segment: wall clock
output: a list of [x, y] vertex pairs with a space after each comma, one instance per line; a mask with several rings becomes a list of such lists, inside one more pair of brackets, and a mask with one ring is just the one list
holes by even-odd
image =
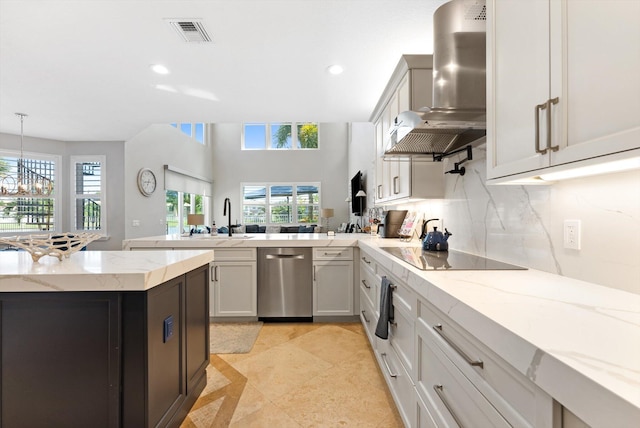
[[157, 183], [156, 178], [154, 174], [151, 169], [147, 168], [143, 168], [139, 170], [137, 178], [137, 184], [140, 192], [145, 196], [150, 196], [155, 191]]

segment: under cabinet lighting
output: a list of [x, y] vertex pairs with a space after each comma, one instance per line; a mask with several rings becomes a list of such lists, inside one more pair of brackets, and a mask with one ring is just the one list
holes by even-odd
[[625, 159], [601, 163], [562, 171], [552, 172], [540, 175], [540, 178], [546, 181], [553, 181], [576, 178], [609, 173], [620, 172], [636, 169], [640, 169], [640, 157], [635, 157], [633, 158]]

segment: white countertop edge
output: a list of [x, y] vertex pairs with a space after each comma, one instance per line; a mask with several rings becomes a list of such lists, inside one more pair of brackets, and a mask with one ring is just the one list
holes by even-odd
[[0, 269], [0, 292], [101, 291], [145, 291], [199, 267], [210, 263], [215, 258], [212, 250], [161, 251], [151, 250], [134, 252], [124, 251], [83, 251], [72, 254], [70, 258], [60, 261], [55, 258], [47, 257], [42, 258], [39, 263], [34, 263], [26, 252], [12, 252], [2, 253], [3, 265]]
[[[379, 242], [362, 240], [359, 247], [367, 250], [393, 275], [405, 282], [420, 296], [433, 304], [495, 352], [519, 372], [592, 426], [621, 426], [640, 419], [640, 296], [634, 294], [532, 269], [525, 271], [421, 271], [379, 249]], [[581, 330], [574, 330], [572, 340], [564, 340], [570, 352], [556, 345], [561, 339], [555, 330], [560, 327], [537, 320], [529, 320], [504, 312], [505, 308], [483, 300], [505, 296], [509, 300], [509, 292], [515, 305], [519, 299], [522, 305], [530, 306], [532, 300], [541, 299], [538, 304], [541, 311], [555, 310], [558, 315], [568, 310], [569, 315], [583, 316], [585, 325]], [[581, 355], [582, 346], [589, 348], [585, 341], [592, 337], [604, 338], [601, 330], [590, 336], [587, 330], [594, 325], [603, 329], [612, 343], [627, 343], [631, 355], [626, 355], [625, 367], [616, 367], [608, 361], [590, 361], [592, 349]], [[528, 281], [535, 283], [536, 293], [528, 297], [519, 293], [529, 289]], [[559, 301], [544, 300], [552, 294], [562, 296]], [[618, 357], [619, 350], [610, 350], [610, 357]], [[574, 318], [564, 319], [565, 323], [578, 322]], [[580, 291], [577, 299], [571, 291]], [[569, 331], [576, 326], [569, 325], [564, 328]], [[540, 291], [546, 285], [549, 291]], [[560, 292], [556, 285], [563, 287]], [[583, 340], [577, 337], [580, 332]], [[634, 337], [637, 344], [634, 350]]]

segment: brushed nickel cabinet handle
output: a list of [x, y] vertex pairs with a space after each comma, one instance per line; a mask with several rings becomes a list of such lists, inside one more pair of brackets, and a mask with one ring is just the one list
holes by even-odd
[[380, 200], [382, 197], [382, 185], [378, 185], [377, 188], [377, 195]]
[[216, 266], [212, 265], [210, 267], [210, 282], [215, 282], [215, 274]]
[[327, 256], [339, 256], [343, 253], [339, 252], [324, 252], [324, 255]]
[[551, 116], [551, 106], [558, 104], [560, 98], [556, 97], [547, 101], [547, 149], [553, 151], [559, 151], [559, 145], [551, 146], [552, 133], [551, 130], [552, 123]]
[[316, 279], [316, 267], [314, 264], [313, 269], [313, 280], [315, 283]]
[[397, 374], [392, 372], [392, 371], [386, 359], [386, 353], [382, 353], [380, 354], [387, 371], [390, 377], [395, 378], [397, 377]]
[[367, 280], [361, 280], [361, 281], [365, 287], [365, 288], [369, 289], [372, 287], [368, 285], [366, 281]]
[[398, 187], [399, 180], [399, 176], [394, 176], [393, 179], [393, 190], [394, 194], [398, 194], [399, 192]]
[[448, 402], [445, 396], [444, 397], [443, 386], [444, 385], [438, 384], [434, 385], [433, 384], [433, 388], [440, 399], [454, 420], [459, 427], [462, 428], [464, 427], [460, 420]]
[[476, 366], [483, 369], [483, 361], [479, 359], [475, 360], [472, 359], [464, 353], [464, 351], [448, 338], [443, 332], [443, 328], [442, 324], [438, 323], [433, 328], [445, 342], [455, 350], [468, 364], [472, 366]]
[[547, 148], [543, 149], [540, 148], [540, 111], [547, 108], [547, 101], [546, 103], [536, 105], [535, 108], [535, 152], [541, 154], [545, 154], [548, 150]]
[[366, 323], [370, 323], [370, 321], [371, 320], [367, 319], [365, 310], [362, 310], [361, 312], [364, 319]]

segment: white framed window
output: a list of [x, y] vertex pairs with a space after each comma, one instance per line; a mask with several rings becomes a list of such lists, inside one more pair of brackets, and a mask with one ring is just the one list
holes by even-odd
[[[56, 186], [58, 179], [58, 167], [61, 163], [60, 156], [29, 153], [23, 153], [22, 161], [19, 152], [0, 150], [0, 234], [10, 235], [57, 232], [60, 228], [60, 200], [61, 196]], [[54, 189], [50, 194], [39, 196], [11, 196], [7, 194], [15, 190], [19, 169], [24, 176], [36, 177], [43, 184]]]
[[274, 123], [244, 123], [242, 131], [241, 145], [243, 150], [308, 150], [318, 149], [319, 145], [319, 130], [318, 123], [312, 122], [276, 122]]
[[241, 183], [242, 201], [242, 224], [275, 225], [308, 224], [319, 224], [320, 202], [320, 183], [311, 182], [307, 183]]
[[92, 232], [107, 235], [107, 207], [106, 186], [107, 180], [106, 157], [102, 155], [87, 155], [85, 156], [70, 156], [71, 195], [70, 199], [71, 205], [70, 209], [71, 227], [74, 232]]
[[205, 127], [204, 123], [172, 123], [171, 126], [175, 127], [185, 134], [193, 138], [201, 144], [205, 145]]

